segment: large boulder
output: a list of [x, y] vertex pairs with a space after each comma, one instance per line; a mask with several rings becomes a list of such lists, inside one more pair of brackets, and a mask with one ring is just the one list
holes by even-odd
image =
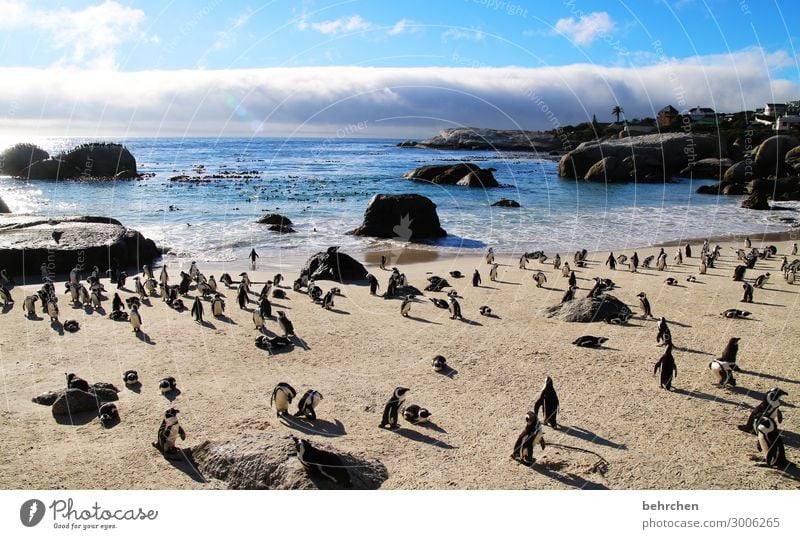
[[748, 182], [754, 178], [754, 166], [752, 161], [740, 161], [729, 167], [725, 172], [722, 179], [723, 184], [740, 184]]
[[73, 388], [46, 392], [33, 398], [31, 402], [52, 407], [52, 415], [57, 416], [66, 416], [86, 412], [96, 412], [102, 403], [118, 401], [118, 391], [116, 387], [107, 383], [97, 383], [89, 387], [89, 392]]
[[4, 150], [0, 155], [0, 174], [15, 176], [20, 176], [25, 168], [26, 168], [32, 163], [50, 158], [49, 154], [37, 146], [26, 143], [20, 143]]
[[546, 317], [551, 318], [555, 317], [562, 321], [586, 323], [604, 321], [610, 318], [624, 317], [630, 314], [632, 310], [623, 302], [610, 294], [604, 294], [598, 297], [576, 299], [556, 306], [545, 308], [544, 313]]
[[279, 214], [273, 213], [269, 213], [259, 218], [257, 222], [261, 224], [287, 226], [293, 225], [292, 221], [288, 218]]
[[338, 247], [330, 247], [324, 252], [317, 253], [308, 259], [301, 271], [301, 275], [305, 276], [312, 280], [330, 280], [339, 282], [352, 281], [359, 281], [365, 279], [368, 273], [365, 267], [359, 262], [348, 255], [338, 251]]
[[145, 238], [138, 231], [124, 227], [119, 221], [105, 217], [82, 216], [45, 218], [41, 216], [14, 214], [1, 214], [0, 219], [0, 260], [12, 275], [39, 275], [41, 265], [46, 262], [51, 273], [67, 273], [77, 265], [84, 270], [97, 266], [103, 270], [116, 265], [122, 268], [131, 266], [139, 268], [160, 255], [160, 251], [152, 240]]
[[494, 177], [492, 173], [493, 169], [483, 169], [471, 163], [460, 163], [455, 165], [430, 165], [417, 168], [404, 174], [403, 177], [411, 180], [428, 182], [441, 185], [455, 185], [471, 187], [498, 187], [499, 185]]
[[11, 213], [11, 210], [3, 200], [4, 199], [0, 198], [0, 213]]
[[133, 178], [138, 176], [137, 166], [135, 158], [125, 146], [115, 143], [105, 143], [97, 142], [81, 145], [61, 155], [61, 159], [70, 163], [80, 171], [80, 175], [93, 178], [126, 179]]
[[787, 175], [795, 170], [788, 166], [785, 160], [787, 153], [794, 148], [800, 145], [800, 140], [792, 136], [784, 135], [777, 135], [767, 139], [760, 144], [755, 152], [755, 162], [756, 168], [760, 175], [765, 176], [773, 176], [778, 177]]
[[569, 178], [582, 179], [597, 162], [607, 157], [612, 156], [622, 161], [630, 157], [631, 172], [630, 179], [640, 181], [668, 180], [693, 162], [701, 159], [726, 157], [727, 148], [714, 136], [679, 133], [661, 133], [640, 136], [585, 142], [563, 156], [559, 163], [559, 176]]
[[[289, 436], [264, 431], [241, 434], [229, 440], [203, 442], [190, 449], [192, 459], [202, 473], [225, 482], [232, 489], [310, 490], [341, 488], [320, 474], [306, 469], [298, 458], [293, 440]], [[336, 454], [347, 468], [352, 489], [366, 490], [379, 488], [388, 477], [388, 471], [380, 461], [359, 454], [335, 450], [327, 444], [312, 440], [313, 447]]]
[[494, 207], [519, 208], [520, 207], [520, 203], [514, 200], [508, 199], [503, 198], [490, 205]]
[[39, 161], [33, 163], [22, 171], [18, 176], [28, 179], [62, 179], [75, 178], [80, 176], [81, 172], [69, 162], [53, 158], [55, 159], [47, 159]]
[[439, 238], [448, 235], [441, 227], [435, 205], [429, 198], [416, 194], [378, 194], [371, 199], [365, 212], [364, 219], [362, 225], [348, 233], [350, 234], [382, 238], [397, 238], [403, 241], [413, 241], [421, 239]]
[[768, 196], [764, 193], [760, 191], [753, 191], [749, 197], [742, 201], [741, 206], [743, 208], [751, 209], [756, 210], [769, 210], [770, 206], [768, 200]]
[[692, 162], [680, 172], [681, 174], [694, 179], [711, 179], [722, 180], [723, 176], [726, 172], [734, 163], [731, 159], [706, 158]]
[[800, 174], [800, 145], [787, 152], [784, 159], [787, 165], [791, 166], [794, 169], [795, 173]]
[[609, 182], [625, 182], [630, 181], [631, 166], [629, 161], [621, 160], [614, 156], [608, 156], [598, 161], [592, 165], [583, 178], [588, 181]]
[[465, 127], [445, 129], [435, 136], [413, 144], [409, 140], [399, 145], [441, 149], [490, 150], [503, 150], [545, 152], [563, 149], [565, 143], [560, 136], [551, 132], [528, 131], [518, 130], [498, 130], [494, 129]]

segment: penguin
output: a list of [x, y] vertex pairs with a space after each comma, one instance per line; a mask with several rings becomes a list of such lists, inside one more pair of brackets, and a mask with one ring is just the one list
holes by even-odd
[[262, 316], [261, 309], [254, 309], [252, 313], [252, 317], [255, 329], [260, 332], [265, 326], [264, 317]]
[[69, 276], [69, 280], [68, 282], [72, 284], [76, 284], [80, 281], [79, 274], [79, 268], [76, 266], [70, 270]]
[[449, 310], [451, 319], [462, 319], [461, 308], [459, 302], [453, 297], [449, 297]]
[[744, 241], [744, 244], [745, 248], [751, 248], [751, 241], [749, 237], [746, 237]]
[[308, 295], [310, 299], [314, 302], [316, 302], [320, 300], [322, 296], [322, 290], [319, 286], [315, 285], [312, 280], [309, 284], [308, 291]]
[[683, 262], [683, 257], [682, 250], [678, 249], [674, 257], [674, 261], [676, 265], [680, 266]]
[[13, 305], [14, 301], [8, 289], [4, 285], [0, 284], [0, 301], [2, 301], [4, 307], [10, 303]]
[[751, 303], [753, 302], [753, 293], [754, 287], [750, 284], [745, 282], [742, 286], [744, 291], [743, 295], [742, 302]]
[[121, 298], [118, 293], [115, 293], [112, 302], [112, 310], [115, 311], [122, 311], [124, 308], [124, 304]]
[[263, 298], [260, 302], [258, 311], [259, 310], [262, 317], [266, 319], [267, 318], [272, 318], [272, 306], [268, 298]]
[[428, 422], [432, 414], [426, 409], [415, 404], [404, 407], [403, 416], [405, 420], [413, 424], [420, 424]]
[[228, 273], [223, 273], [220, 278], [220, 282], [221, 282], [227, 286], [225, 287], [231, 288], [233, 284], [233, 283], [232, 279]]
[[535, 461], [533, 454], [533, 448], [536, 444], [540, 445], [541, 449], [545, 450], [545, 441], [542, 432], [542, 425], [539, 421], [537, 414], [529, 411], [525, 417], [526, 424], [523, 430], [515, 442], [511, 457], [512, 458], [527, 466], [532, 465]]
[[756, 428], [758, 432], [758, 449], [764, 456], [766, 464], [771, 467], [784, 468], [788, 466], [789, 462], [786, 458], [784, 443], [776, 422], [769, 417], [762, 417], [759, 422]]
[[692, 256], [692, 251], [690, 245], [687, 243], [685, 247], [685, 254], [686, 258], [691, 258]]
[[461, 278], [464, 276], [463, 275], [460, 271], [456, 270], [454, 270], [449, 272], [449, 275], [454, 278]]
[[678, 280], [674, 278], [670, 277], [670, 278], [665, 279], [664, 283], [670, 286], [677, 286], [678, 284]]
[[566, 278], [570, 276], [571, 272], [571, 270], [568, 262], [565, 262], [561, 268], [562, 272], [562, 277]]
[[114, 403], [105, 403], [99, 407], [98, 412], [98, 416], [103, 427], [105, 428], [109, 428], [114, 425], [112, 424], [119, 419], [119, 415], [117, 407]]
[[147, 298], [147, 294], [141, 282], [140, 278], [137, 275], [134, 279], [135, 291], [137, 295], [138, 295], [140, 300], [143, 300], [146, 296]]
[[58, 321], [59, 313], [58, 305], [57, 304], [57, 299], [53, 296], [49, 296], [46, 306], [47, 312], [50, 318], [51, 322]]
[[748, 317], [751, 313], [747, 311], [744, 311], [736, 309], [729, 309], [722, 312], [721, 316], [732, 319], [737, 318], [744, 318]]
[[668, 345], [672, 343], [671, 338], [671, 332], [669, 328], [665, 317], [660, 317], [658, 325], [657, 342], [659, 344]]
[[616, 263], [619, 265], [625, 265], [628, 259], [627, 255], [621, 254], [617, 257], [616, 258]]
[[638, 271], [639, 263], [639, 257], [637, 252], [634, 252], [632, 256], [631, 257], [631, 262], [630, 264], [631, 272], [635, 272], [634, 273]]
[[270, 291], [272, 287], [273, 282], [268, 280], [264, 285], [261, 290], [259, 294], [259, 300], [269, 296]]
[[303, 416], [307, 419], [312, 420], [316, 420], [316, 416], [315, 409], [323, 399], [323, 395], [316, 390], [310, 389], [305, 392], [298, 403], [298, 409], [294, 416], [297, 417]]
[[720, 358], [717, 358], [721, 361], [727, 362], [733, 365], [735, 370], [739, 370], [736, 364], [738, 352], [738, 345], [740, 338], [738, 337], [732, 337], [727, 344], [722, 353]]
[[432, 364], [434, 371], [438, 372], [442, 372], [449, 367], [448, 366], [445, 357], [440, 355], [433, 357]]
[[293, 336], [295, 335], [293, 323], [286, 317], [285, 311], [277, 311], [278, 321], [279, 327], [280, 327], [284, 337]]
[[64, 292], [68, 293], [73, 304], [77, 304], [80, 302], [79, 293], [79, 285], [74, 283], [65, 283], [66, 291]]
[[558, 396], [554, 388], [553, 381], [550, 376], [546, 376], [545, 383], [541, 392], [534, 404], [534, 409], [533, 414], [538, 417], [538, 413], [540, 408], [542, 409], [542, 417], [543, 423], [548, 425], [554, 429], [558, 430], [559, 426], [557, 422], [557, 415], [559, 408], [559, 401]]
[[697, 280], [695, 276], [691, 275], [689, 276], [687, 276], [686, 279], [687, 282], [692, 282], [693, 284]]
[[610, 270], [615, 270], [616, 268], [616, 260], [614, 256], [612, 251], [609, 255], [608, 259], [606, 260], [605, 265], [609, 267]]
[[169, 282], [169, 277], [167, 269], [167, 265], [166, 264], [162, 266], [162, 267], [159, 278], [160, 283], [164, 285], [164, 286], [168, 286]]
[[381, 270], [385, 270], [386, 268], [387, 258], [385, 255], [381, 255], [380, 260], [379, 267]]
[[385, 405], [381, 423], [378, 427], [383, 428], [395, 429], [399, 427], [398, 422], [398, 415], [399, 409], [405, 400], [410, 390], [404, 387], [397, 387], [390, 398]]
[[656, 266], [658, 271], [665, 271], [667, 265], [666, 262], [666, 255], [663, 251], [663, 249], [662, 248], [662, 252], [659, 256], [657, 260]]
[[244, 283], [240, 283], [237, 292], [237, 302], [241, 310], [247, 309], [246, 308], [249, 303], [249, 296], [245, 287]]
[[218, 286], [216, 281], [213, 275], [211, 275], [206, 283], [211, 290], [212, 293], [216, 293], [218, 289]]
[[171, 376], [160, 379], [158, 387], [161, 393], [165, 395], [176, 390], [177, 386], [176, 379]]
[[194, 317], [195, 321], [202, 324], [203, 320], [204, 308], [201, 301], [200, 296], [195, 296], [192, 308], [191, 309], [191, 315]]
[[275, 408], [277, 417], [288, 415], [289, 406], [297, 393], [293, 387], [287, 383], [281, 382], [276, 385], [273, 390], [271, 395], [270, 406]]
[[728, 385], [732, 386], [736, 386], [736, 381], [733, 375], [735, 365], [717, 359], [709, 362], [709, 369], [711, 370], [714, 377], [714, 384], [720, 386], [724, 386]]
[[494, 263], [491, 265], [490, 272], [490, 281], [497, 281], [498, 265], [499, 264]]
[[143, 265], [142, 268], [142, 272], [143, 276], [145, 279], [149, 279], [154, 277], [152, 271], [148, 265]]
[[75, 320], [66, 320], [63, 324], [63, 329], [71, 333], [73, 333], [77, 332], [80, 328], [80, 327], [79, 323]]
[[126, 285], [127, 276], [127, 272], [123, 271], [119, 272], [119, 273], [117, 277], [117, 289], [124, 289]]
[[770, 276], [769, 272], [766, 273], [758, 276], [755, 280], [753, 286], [756, 288], [763, 288], [763, 285], [766, 283]]
[[193, 280], [199, 272], [199, 270], [195, 261], [192, 261], [189, 269], [189, 273], [188, 273]]
[[99, 290], [93, 287], [90, 297], [90, 303], [95, 310], [101, 309], [101, 296]]
[[376, 277], [371, 274], [367, 274], [366, 278], [369, 284], [370, 294], [374, 296], [377, 292], [379, 288], [379, 283]]
[[494, 262], [494, 255], [493, 248], [489, 248], [485, 256], [485, 260], [487, 265], [493, 264]]
[[334, 307], [334, 298], [335, 294], [333, 289], [325, 294], [322, 300], [322, 308], [329, 310]]
[[544, 253], [541, 253], [539, 257], [539, 260], [540, 264], [544, 264], [548, 258]]
[[137, 306], [133, 305], [130, 310], [128, 318], [130, 323], [133, 328], [133, 332], [137, 333], [141, 330], [142, 320], [141, 315], [139, 314]]
[[115, 310], [109, 314], [109, 318], [112, 320], [117, 321], [128, 321], [128, 313], [123, 311]]
[[734, 269], [733, 278], [731, 278], [735, 281], [742, 281], [744, 277], [747, 266], [743, 265], [739, 265]]
[[655, 364], [653, 374], [654, 376], [660, 369], [660, 387], [669, 391], [670, 391], [673, 379], [677, 377], [677, 369], [674, 358], [672, 354], [673, 346], [671, 342], [669, 342], [665, 351], [661, 357]]
[[247, 272], [243, 272], [238, 275], [241, 277], [241, 282], [246, 288], [249, 294], [252, 285], [252, 283]]
[[473, 275], [472, 279], [472, 283], [473, 287], [477, 287], [481, 285], [481, 277], [479, 272], [478, 269], [475, 269]]
[[139, 380], [137, 371], [133, 370], [128, 370], [123, 373], [123, 380], [126, 386], [129, 387], [139, 384]]
[[575, 299], [575, 290], [578, 288], [574, 286], [569, 286], [568, 288], [562, 297], [560, 305], [564, 305], [566, 303]]
[[492, 311], [490, 307], [485, 305], [479, 308], [479, 313], [484, 316], [490, 316], [492, 315]]
[[334, 453], [314, 448], [308, 440], [300, 439], [292, 436], [297, 454], [298, 458], [305, 469], [312, 471], [321, 475], [341, 488], [347, 489], [352, 487], [352, 483], [347, 468], [339, 456]]
[[190, 289], [192, 279], [191, 275], [184, 272], [180, 273], [181, 280], [178, 286], [179, 293], [184, 296], [188, 294]]
[[137, 297], [128, 297], [130, 298], [126, 298], [125, 302], [129, 309], [134, 306], [135, 306], [140, 309], [141, 305], [141, 300]]
[[204, 298], [205, 298], [210, 295], [213, 291], [210, 286], [206, 283], [199, 283], [196, 288], [197, 293], [199, 293]]
[[29, 295], [24, 299], [23, 304], [23, 313], [26, 317], [30, 318], [35, 316], [35, 303], [40, 298], [36, 295]]
[[640, 292], [637, 296], [639, 299], [640, 305], [643, 311], [643, 318], [654, 318], [651, 309], [650, 303], [644, 292]]
[[448, 309], [448, 302], [444, 300], [437, 298], [429, 298], [430, 301], [437, 307], [443, 309]]
[[[294, 292], [301, 292], [303, 287], [302, 280], [299, 278], [293, 282], [293, 287], [292, 287]], [[369, 274], [367, 277], [368, 281], [369, 279]]]
[[585, 335], [578, 338], [572, 343], [577, 346], [582, 347], [598, 348], [604, 343], [608, 340], [608, 338]]
[[89, 392], [90, 386], [87, 381], [79, 377], [73, 373], [65, 373], [67, 384], [67, 389], [77, 389], [81, 390], [85, 392]]
[[542, 287], [547, 281], [546, 275], [542, 272], [540, 271], [533, 275], [533, 279], [536, 283], [536, 287], [538, 288], [542, 288]]
[[568, 282], [568, 286], [577, 288], [577, 280], [576, 275], [574, 271], [571, 271], [569, 277]]
[[519, 262], [519, 269], [523, 270], [527, 269], [527, 258], [524, 254], [520, 257]]
[[183, 428], [179, 424], [177, 415], [180, 411], [174, 408], [170, 408], [165, 411], [164, 418], [161, 423], [157, 433], [157, 440], [151, 445], [165, 454], [175, 453], [176, 449], [175, 445], [178, 437], [182, 440], [186, 440], [186, 434]]
[[797, 243], [793, 243], [792, 245], [791, 252], [790, 254], [793, 256], [798, 254], [798, 247]]
[[224, 311], [225, 307], [225, 303], [220, 294], [215, 294], [214, 298], [211, 303], [212, 313], [213, 317], [219, 317], [223, 316]]
[[781, 423], [783, 418], [780, 407], [783, 403], [779, 400], [781, 396], [787, 396], [786, 392], [776, 387], [769, 390], [760, 404], [754, 408], [749, 416], [746, 424], [738, 426], [739, 430], [752, 434], [756, 434], [755, 427], [759, 422], [762, 417], [769, 417], [777, 423]]
[[412, 301], [411, 296], [407, 296], [403, 301], [401, 305], [401, 309], [400, 309], [402, 317], [408, 317], [410, 312], [411, 306]]
[[643, 269], [649, 269], [651, 264], [654, 259], [654, 256], [650, 255], [652, 256], [648, 256], [643, 260], [641, 266], [642, 264]]

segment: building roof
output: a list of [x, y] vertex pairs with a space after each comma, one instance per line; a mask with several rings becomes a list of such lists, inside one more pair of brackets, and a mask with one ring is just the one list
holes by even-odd
[[659, 111], [659, 113], [674, 114], [678, 114], [678, 110], [671, 106], [672, 105], [667, 105]]
[[689, 113], [698, 113], [696, 112], [708, 113], [712, 114], [716, 112], [713, 109], [704, 107], [696, 107], [689, 110]]

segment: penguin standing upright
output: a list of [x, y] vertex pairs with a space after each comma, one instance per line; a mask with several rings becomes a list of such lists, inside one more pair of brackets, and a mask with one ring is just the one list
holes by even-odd
[[546, 275], [542, 272], [540, 271], [533, 275], [533, 279], [536, 283], [536, 288], [541, 288], [547, 281]]
[[751, 303], [753, 302], [753, 293], [754, 289], [752, 285], [746, 282], [742, 286], [744, 291], [743, 295], [742, 302]]
[[669, 345], [672, 343], [671, 336], [671, 332], [666, 321], [665, 317], [661, 317], [659, 320], [657, 338], [657, 344]]
[[381, 255], [380, 260], [379, 267], [381, 270], [385, 270], [386, 268], [387, 259], [386, 255]]
[[640, 305], [643, 311], [643, 318], [653, 318], [650, 303], [644, 292], [640, 292], [637, 296], [639, 299]]
[[568, 282], [568, 286], [577, 288], [577, 280], [576, 275], [574, 271], [571, 271], [569, 277]]
[[737, 360], [738, 350], [738, 345], [740, 338], [736, 337], [732, 337], [724, 349], [719, 360], [730, 363], [735, 365]]
[[756, 428], [758, 433], [758, 449], [764, 456], [766, 464], [771, 467], [784, 468], [789, 464], [785, 454], [785, 448], [780, 431], [775, 421], [769, 417], [762, 417], [759, 422]]
[[519, 262], [519, 269], [525, 270], [526, 269], [527, 269], [526, 263], [527, 265], [527, 258], [524, 254], [520, 257]]
[[137, 295], [138, 295], [140, 300], [143, 300], [146, 296], [147, 298], [147, 294], [141, 282], [140, 278], [138, 276], [134, 277], [135, 291]]
[[13, 305], [14, 301], [8, 289], [4, 285], [0, 284], [0, 301], [2, 301], [4, 307], [10, 303]]
[[674, 257], [674, 261], [678, 266], [682, 265], [683, 261], [683, 256], [682, 252], [679, 247]]
[[200, 296], [195, 296], [192, 308], [191, 310], [191, 314], [194, 318], [196, 322], [200, 323], [204, 322], [203, 321], [204, 308], [201, 301]]
[[686, 258], [691, 258], [692, 254], [692, 251], [690, 245], [687, 243], [685, 247], [685, 254]]
[[539, 444], [543, 451], [545, 448], [545, 442], [542, 433], [542, 426], [536, 413], [529, 411], [525, 417], [526, 424], [523, 430], [515, 442], [511, 457], [516, 460], [525, 465], [531, 465], [536, 461], [533, 457], [533, 449], [534, 445]]
[[237, 299], [240, 309], [245, 310], [249, 302], [249, 297], [246, 286], [241, 282], [237, 291]]
[[797, 243], [793, 243], [792, 245], [791, 252], [790, 254], [793, 256], [798, 254], [798, 247]]
[[35, 302], [40, 298], [36, 295], [29, 295], [24, 299], [23, 304], [23, 312], [26, 317], [30, 318], [35, 316]]
[[755, 280], [753, 284], [754, 288], [763, 288], [764, 285], [768, 280], [770, 276], [769, 272], [766, 273], [758, 276]]
[[167, 264], [163, 265], [161, 270], [159, 280], [164, 286], [168, 286], [169, 282], [169, 277], [167, 269]]
[[385, 428], [394, 429], [398, 428], [398, 422], [399, 408], [405, 400], [410, 390], [404, 387], [397, 387], [390, 398], [385, 405], [381, 423], [378, 427]]
[[298, 403], [298, 409], [294, 417], [304, 416], [307, 419], [312, 420], [316, 420], [316, 414], [315, 409], [323, 399], [323, 395], [318, 391], [311, 389], [305, 392]]
[[123, 310], [124, 306], [124, 304], [121, 298], [118, 293], [115, 293], [112, 302], [112, 310], [115, 311], [119, 311]]
[[560, 305], [562, 305], [575, 299], [575, 292], [578, 288], [574, 286], [569, 286], [562, 297]]
[[761, 403], [751, 411], [746, 424], [738, 426], [739, 430], [752, 434], [756, 434], [755, 428], [763, 417], [769, 417], [778, 423], [782, 422], [783, 417], [779, 407], [783, 404], [779, 398], [788, 394], [781, 389], [776, 387], [770, 389], [765, 395]]
[[487, 251], [485, 258], [486, 264], [493, 264], [494, 262], [494, 255], [493, 248], [490, 247]]
[[667, 265], [666, 262], [666, 253], [664, 253], [662, 248], [662, 250], [661, 254], [659, 254], [657, 261], [657, 270], [659, 271], [663, 271], [665, 270]]
[[559, 427], [557, 421], [557, 414], [559, 407], [559, 400], [553, 385], [553, 381], [550, 376], [546, 376], [545, 383], [543, 388], [534, 404], [534, 415], [538, 416], [538, 412], [541, 407], [542, 411], [542, 422], [557, 430]]
[[263, 298], [260, 302], [258, 311], [259, 310], [262, 317], [266, 319], [267, 318], [272, 318], [272, 306], [268, 298]]
[[133, 332], [137, 333], [141, 330], [142, 320], [141, 316], [136, 305], [132, 305], [130, 310], [129, 317], [129, 322], [133, 328]]
[[297, 393], [293, 387], [287, 383], [281, 382], [276, 385], [271, 394], [270, 407], [275, 406], [277, 417], [288, 415], [289, 406]]
[[99, 289], [93, 287], [90, 296], [90, 302], [93, 308], [97, 310], [101, 308], [101, 297]]
[[490, 272], [490, 281], [497, 281], [498, 271], [498, 264], [494, 263], [491, 265]]
[[334, 307], [334, 290], [329, 290], [324, 296], [322, 300], [322, 308], [329, 310]]
[[616, 268], [616, 260], [614, 256], [612, 251], [609, 255], [608, 259], [606, 260], [605, 265], [609, 267], [610, 270], [615, 270]]
[[58, 321], [59, 315], [59, 309], [57, 304], [57, 300], [55, 296], [49, 296], [46, 306], [46, 311], [50, 318], [51, 322]]
[[376, 295], [377, 292], [379, 288], [379, 283], [377, 279], [374, 275], [368, 273], [366, 277], [369, 284], [370, 292], [371, 295]]
[[631, 272], [636, 272], [638, 271], [639, 263], [639, 257], [637, 252], [634, 252], [630, 259], [630, 264]]
[[565, 262], [561, 268], [562, 277], [566, 278], [570, 276], [571, 270], [568, 262]]
[[746, 265], [739, 265], [735, 267], [732, 279], [735, 281], [742, 281], [744, 277], [747, 267]]
[[211, 303], [212, 313], [213, 317], [218, 317], [223, 316], [224, 311], [225, 307], [224, 301], [222, 298], [221, 294], [215, 294], [214, 298]]
[[461, 308], [459, 303], [455, 297], [450, 296], [448, 299], [449, 305], [450, 319], [462, 319]]
[[562, 261], [561, 260], [560, 254], [556, 253], [553, 263], [554, 269], [560, 269]]
[[117, 276], [117, 289], [124, 289], [126, 285], [127, 276], [127, 272], [123, 271], [121, 271]]
[[665, 351], [661, 357], [655, 364], [653, 374], [654, 376], [660, 369], [660, 387], [670, 391], [673, 379], [677, 377], [677, 369], [674, 358], [672, 354], [673, 344], [669, 342]]
[[178, 421], [177, 415], [180, 411], [174, 408], [169, 408], [166, 412], [157, 433], [157, 440], [151, 445], [163, 453], [173, 453], [177, 450], [175, 446], [178, 436], [182, 440], [186, 440], [186, 433]]
[[293, 323], [286, 317], [285, 311], [277, 311], [278, 319], [278, 323], [285, 337], [292, 335], [293, 336], [295, 335]]
[[479, 272], [478, 269], [475, 269], [473, 275], [472, 279], [472, 283], [473, 287], [477, 287], [481, 285], [481, 277]]

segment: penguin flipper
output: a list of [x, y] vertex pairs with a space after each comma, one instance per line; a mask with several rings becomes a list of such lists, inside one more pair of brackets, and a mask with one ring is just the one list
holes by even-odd
[[179, 427], [179, 435], [182, 441], [186, 439], [186, 434], [183, 428], [181, 427]]

